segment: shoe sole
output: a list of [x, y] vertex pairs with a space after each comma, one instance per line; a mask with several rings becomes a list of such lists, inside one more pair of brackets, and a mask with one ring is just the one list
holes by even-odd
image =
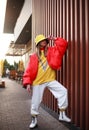
[[68, 121], [61, 119], [59, 119], [59, 121], [64, 122], [70, 123], [72, 121]]
[[30, 126], [29, 129], [33, 129], [39, 126], [38, 125], [37, 123], [35, 126], [31, 128]]

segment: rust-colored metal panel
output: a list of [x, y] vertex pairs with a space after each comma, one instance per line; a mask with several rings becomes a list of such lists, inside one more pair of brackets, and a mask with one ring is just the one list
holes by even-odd
[[71, 59], [70, 61], [71, 57], [71, 44], [70, 33], [71, 35], [70, 28], [71, 30], [70, 25], [70, 11], [71, 13], [70, 8], [70, 1], [67, 1], [66, 6], [67, 6], [66, 9], [66, 31], [67, 29], [66, 34], [66, 38], [68, 42], [68, 48], [66, 52], [66, 84], [68, 91], [68, 99], [70, 99], [69, 102], [68, 110], [67, 111], [68, 115], [72, 118], [72, 117], [71, 114], [72, 116], [71, 112], [72, 114], [71, 107], [71, 68], [70, 70], [71, 66]]
[[75, 16], [76, 14], [75, 21], [75, 27], [74, 25], [75, 33], [74, 31], [75, 39], [75, 67], [76, 65], [75, 70], [75, 123], [78, 127], [80, 123], [80, 121], [79, 116], [80, 118], [80, 112], [79, 107], [80, 109], [80, 102], [79, 104], [80, 100], [80, 94], [79, 89], [81, 89], [77, 86], [80, 86], [78, 78], [80, 77], [79, 72], [79, 28], [78, 24], [79, 18], [79, 7], [78, 9], [79, 5], [79, 4], [77, 0], [75, 0], [75, 2], [74, 6], [75, 4], [74, 8]]
[[[61, 68], [57, 73], [57, 80], [65, 86], [68, 90], [69, 105], [68, 108], [67, 112], [68, 116], [70, 116], [72, 120], [73, 125], [74, 124], [82, 130], [88, 130], [89, 128], [89, 100], [88, 102], [89, 94], [89, 1], [87, 0], [36, 0], [38, 1], [34, 0], [32, 1], [33, 7], [32, 20], [32, 39], [34, 39], [37, 34], [42, 33], [46, 35], [46, 36], [50, 35], [59, 36], [65, 38], [68, 42], [68, 47], [66, 52], [63, 58], [63, 63]], [[57, 101], [49, 91], [50, 90], [46, 89], [44, 95], [43, 99], [43, 103], [44, 105], [58, 114], [59, 112], [58, 108], [57, 107]], [[54, 44], [50, 43], [50, 46]]]
[[86, 87], [85, 92], [86, 90], [85, 95], [86, 93], [85, 97], [86, 95], [85, 100], [85, 104], [86, 106], [85, 109], [86, 107], [85, 112], [85, 121], [86, 119], [85, 126], [86, 130], [88, 130], [89, 128], [89, 1], [87, 0], [85, 2], [85, 38], [86, 52], [85, 51], [86, 55], [85, 54], [86, 62], [86, 77], [85, 75], [86, 79], [85, 78], [86, 82]]
[[75, 108], [74, 110], [75, 104], [75, 88], [74, 90], [75, 84], [75, 69], [74, 62], [75, 56], [74, 49], [75, 51], [74, 42], [74, 23], [75, 25], [74, 20], [74, 1], [72, 0], [70, 2], [70, 39], [71, 43], [70, 44], [71, 53], [70, 56], [71, 54], [70, 59], [70, 65], [71, 63], [70, 69], [71, 73], [70, 71], [71, 77], [71, 85], [70, 83], [71, 87], [70, 85], [71, 89], [70, 92], [72, 96], [71, 97], [71, 116], [72, 114], [71, 118], [74, 123], [75, 119], [74, 120], [75, 113]]
[[84, 21], [85, 23], [85, 11], [84, 13], [85, 8], [84, 4], [86, 4], [82, 1], [84, 0], [80, 1], [80, 108], [83, 108], [81, 109], [80, 110], [80, 114], [81, 112], [80, 117], [80, 127], [84, 129], [85, 129], [85, 118], [84, 120], [85, 114], [85, 106], [84, 108], [85, 104], [85, 87], [83, 86], [87, 85], [85, 83], [85, 28], [84, 23], [85, 25]]

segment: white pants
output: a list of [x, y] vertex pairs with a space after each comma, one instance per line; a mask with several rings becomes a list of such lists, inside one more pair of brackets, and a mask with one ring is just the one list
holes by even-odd
[[43, 97], [43, 94], [44, 90], [46, 87], [51, 91], [55, 98], [57, 98], [58, 104], [59, 109], [66, 109], [68, 105], [68, 102], [67, 89], [57, 81], [55, 79], [54, 81], [48, 82], [45, 83], [40, 85], [34, 86], [32, 86], [33, 88], [32, 100], [31, 105], [31, 115], [38, 115], [39, 113], [39, 107]]

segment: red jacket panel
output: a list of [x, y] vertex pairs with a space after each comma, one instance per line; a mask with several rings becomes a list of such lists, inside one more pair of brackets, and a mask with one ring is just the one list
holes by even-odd
[[29, 59], [28, 65], [24, 73], [23, 78], [23, 85], [26, 86], [28, 84], [32, 84], [33, 81], [36, 77], [38, 70], [38, 58], [36, 54], [34, 54], [30, 56], [30, 61]]

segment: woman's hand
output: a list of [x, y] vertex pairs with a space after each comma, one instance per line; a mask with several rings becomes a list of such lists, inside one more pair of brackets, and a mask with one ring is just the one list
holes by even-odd
[[27, 91], [30, 92], [31, 90], [31, 86], [29, 85], [27, 85]]
[[48, 38], [48, 40], [54, 40], [52, 41], [56, 40], [56, 37], [54, 37], [50, 35], [46, 38]]

